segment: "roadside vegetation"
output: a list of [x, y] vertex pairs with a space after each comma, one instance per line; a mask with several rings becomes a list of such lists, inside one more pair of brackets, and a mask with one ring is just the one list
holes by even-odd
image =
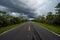
[[55, 7], [56, 9], [56, 13], [54, 15], [52, 12], [48, 12], [48, 13], [45, 17], [44, 15], [40, 16], [37, 18], [34, 19], [36, 20], [32, 20], [38, 23], [46, 28], [47, 28], [59, 34], [60, 34], [59, 30], [60, 32], [60, 3]]
[[24, 23], [18, 23], [20, 24], [10, 25], [12, 26], [1, 27], [0, 30], [0, 34], [11, 29], [13, 29], [22, 25]]
[[22, 23], [26, 22], [27, 20], [24, 19], [20, 17], [14, 17], [5, 12], [1, 11], [0, 12], [0, 33], [1, 33], [8, 30], [21, 24]]
[[49, 30], [54, 32], [60, 35], [60, 26], [54, 25], [46, 24], [46, 23], [34, 22], [37, 24], [43, 27], [44, 28], [50, 29]]
[[16, 24], [21, 23], [25, 21], [28, 21], [23, 19], [23, 18], [10, 16], [10, 15], [5, 12], [0, 11], [0, 28], [3, 27], [4, 27]]

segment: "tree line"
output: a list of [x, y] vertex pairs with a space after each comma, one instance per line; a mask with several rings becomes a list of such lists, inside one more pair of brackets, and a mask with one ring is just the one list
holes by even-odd
[[0, 11], [0, 27], [4, 27], [16, 24], [26, 21], [28, 21], [23, 19], [23, 18], [10, 16], [10, 15], [5, 12]]
[[44, 15], [40, 16], [36, 19], [34, 20], [42, 23], [52, 24], [55, 25], [60, 25], [60, 3], [55, 7], [56, 9], [56, 13], [54, 15], [52, 12], [48, 12], [48, 13], [45, 17]]

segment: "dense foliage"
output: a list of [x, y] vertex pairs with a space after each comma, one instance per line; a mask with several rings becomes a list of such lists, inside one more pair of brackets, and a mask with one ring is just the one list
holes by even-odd
[[25, 21], [27, 21], [21, 18], [11, 16], [5, 12], [0, 11], [0, 27], [10, 26], [11, 25], [20, 23]]
[[34, 20], [36, 21], [44, 23], [56, 25], [60, 25], [60, 2], [56, 7], [56, 13], [54, 15], [52, 12], [48, 12], [47, 16], [42, 15], [44, 16], [40, 16], [36, 19]]

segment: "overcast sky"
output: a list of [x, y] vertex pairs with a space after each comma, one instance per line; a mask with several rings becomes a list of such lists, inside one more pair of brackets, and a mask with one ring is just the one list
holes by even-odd
[[17, 16], [21, 16], [27, 18], [31, 18], [41, 15], [47, 15], [47, 13], [51, 11], [51, 12], [55, 13], [55, 7], [60, 1], [60, 0], [0, 0], [0, 9], [1, 11], [5, 11], [10, 13], [10, 15]]

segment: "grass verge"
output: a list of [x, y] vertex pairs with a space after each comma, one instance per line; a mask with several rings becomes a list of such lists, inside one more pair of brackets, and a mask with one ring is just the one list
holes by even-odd
[[38, 22], [35, 22], [35, 23], [40, 25], [41, 26], [50, 30], [60, 35], [60, 26], [52, 25], [47, 24]]
[[13, 28], [18, 27], [26, 22], [22, 22], [24, 23], [15, 24], [10, 26], [5, 27], [1, 27], [0, 30], [0, 34]]

